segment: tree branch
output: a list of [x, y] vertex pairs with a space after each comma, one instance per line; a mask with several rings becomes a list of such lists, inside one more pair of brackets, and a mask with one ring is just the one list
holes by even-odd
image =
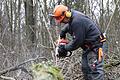
[[105, 63], [104, 68], [116, 67], [120, 65], [120, 61], [118, 62], [117, 60], [116, 62], [112, 62], [108, 64], [106, 64]]
[[[38, 59], [46, 59], [47, 61], [47, 58], [43, 57], [41, 57], [37, 56], [36, 58], [32, 59], [30, 59], [19, 64], [6, 69], [2, 71], [0, 71], [0, 75], [2, 75], [8, 72], [13, 71], [20, 69], [21, 69], [23, 68], [19, 67], [29, 62], [34, 61]], [[26, 72], [27, 71], [25, 71], [25, 72]], [[23, 71], [24, 71], [24, 70], [23, 70]]]
[[2, 76], [1, 74], [0, 78], [7, 80], [16, 80], [14, 78], [10, 77]]

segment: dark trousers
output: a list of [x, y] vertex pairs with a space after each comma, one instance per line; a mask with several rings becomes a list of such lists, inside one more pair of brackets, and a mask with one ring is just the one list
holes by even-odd
[[103, 57], [101, 61], [98, 61], [98, 48], [96, 48], [92, 50], [84, 50], [82, 56], [82, 70], [84, 75], [84, 79], [87, 80], [104, 80], [104, 76], [103, 63]]

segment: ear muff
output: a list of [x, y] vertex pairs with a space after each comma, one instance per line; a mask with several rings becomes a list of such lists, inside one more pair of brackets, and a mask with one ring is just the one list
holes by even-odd
[[63, 14], [60, 16], [65, 16], [69, 18], [70, 16], [71, 18], [71, 12], [69, 11], [65, 11], [61, 13]]
[[71, 12], [70, 11], [66, 11], [65, 14], [65, 16], [69, 18], [70, 16], [71, 18]]

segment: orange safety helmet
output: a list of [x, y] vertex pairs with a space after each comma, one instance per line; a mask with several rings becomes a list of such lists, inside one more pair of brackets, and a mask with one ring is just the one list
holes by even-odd
[[63, 5], [57, 5], [54, 10], [53, 13], [52, 17], [53, 16], [57, 21], [57, 22], [61, 22], [65, 17], [66, 16], [65, 12], [66, 13], [67, 10], [68, 12], [68, 7]]

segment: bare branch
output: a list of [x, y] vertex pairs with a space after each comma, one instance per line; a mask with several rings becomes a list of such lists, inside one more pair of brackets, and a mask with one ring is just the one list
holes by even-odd
[[[38, 59], [46, 59], [47, 61], [47, 58], [43, 57], [41, 57], [37, 56], [36, 58], [32, 59], [30, 59], [19, 64], [6, 69], [2, 71], [0, 71], [0, 75], [2, 75], [8, 72], [13, 71], [20, 69], [21, 69], [20, 65], [21, 66], [29, 62], [34, 61]], [[23, 71], [24, 71], [24, 70], [23, 69]]]
[[49, 50], [53, 50], [55, 48], [45, 46], [41, 44], [39, 44], [40, 46], [44, 48]]
[[1, 74], [0, 78], [7, 80], [16, 80], [14, 78], [10, 77], [2, 76]]
[[116, 6], [119, 4], [119, 0], [117, 0], [115, 8], [113, 15], [111, 16], [107, 26], [104, 32], [106, 34], [109, 27], [112, 21], [114, 15], [117, 9], [117, 7]]
[[115, 61], [117, 62], [112, 62], [108, 64], [107, 64], [104, 66], [105, 68], [116, 67], [120, 65], [120, 61]]

